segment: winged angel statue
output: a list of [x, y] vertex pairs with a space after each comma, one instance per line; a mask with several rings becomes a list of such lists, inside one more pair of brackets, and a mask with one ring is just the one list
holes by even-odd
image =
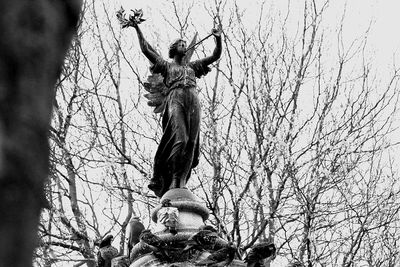
[[[216, 61], [220, 58], [222, 49], [221, 32], [221, 27], [212, 30], [211, 34], [196, 44], [197, 33], [188, 48], [184, 39], [176, 39], [169, 47], [169, 57], [172, 61], [165, 60], [155, 51], [145, 39], [138, 25], [144, 21], [142, 10], [134, 10], [129, 19], [125, 18], [122, 7], [117, 16], [123, 28], [133, 26], [136, 30], [141, 50], [151, 63], [151, 74], [144, 86], [149, 93], [144, 96], [149, 100], [148, 104], [155, 107], [154, 112], [162, 114], [162, 122], [163, 134], [155, 156], [153, 176], [148, 186], [159, 198], [169, 189], [185, 187], [191, 173], [191, 169], [197, 166], [199, 161], [200, 106], [196, 84], [196, 80], [210, 71], [209, 65]], [[210, 36], [214, 36], [216, 45], [212, 55], [195, 61], [190, 61], [195, 46]]]

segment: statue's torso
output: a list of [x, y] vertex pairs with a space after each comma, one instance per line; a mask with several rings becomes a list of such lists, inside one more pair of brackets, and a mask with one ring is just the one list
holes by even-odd
[[180, 88], [195, 87], [196, 85], [196, 81], [195, 72], [190, 66], [186, 65], [179, 65], [175, 63], [169, 63], [168, 68], [167, 75], [165, 78], [165, 83], [168, 88], [172, 89], [176, 88]]

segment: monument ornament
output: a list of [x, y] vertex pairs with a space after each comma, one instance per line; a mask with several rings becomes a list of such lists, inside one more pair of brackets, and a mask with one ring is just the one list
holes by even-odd
[[[132, 10], [133, 14], [126, 20], [123, 8], [116, 13], [122, 28], [135, 27], [142, 53], [147, 57], [151, 64], [150, 70], [151, 74], [143, 85], [148, 92], [145, 96], [148, 100], [148, 104], [154, 107], [154, 113], [162, 113], [162, 126], [163, 134], [155, 155], [153, 176], [148, 186], [160, 199], [160, 204], [153, 209], [151, 218], [155, 224], [152, 230], [148, 229], [141, 223], [139, 218], [134, 218], [130, 224], [130, 232], [128, 244], [128, 255], [120, 256], [113, 259], [113, 267], [186, 267], [203, 266], [262, 267], [264, 259], [274, 257], [276, 250], [272, 243], [264, 243], [254, 246], [246, 258], [246, 262], [242, 261], [238, 249], [239, 245], [224, 239], [214, 227], [205, 224], [210, 212], [202, 202], [185, 187], [191, 173], [191, 169], [197, 166], [199, 157], [200, 105], [195, 80], [205, 75], [211, 70], [209, 66], [220, 58], [222, 50], [221, 27], [212, 30], [211, 34], [196, 43], [197, 33], [187, 48], [186, 41], [179, 39], [175, 40], [169, 47], [169, 55], [170, 61], [163, 59], [150, 45], [145, 39], [139, 25], [145, 21], [142, 10]], [[192, 62], [191, 57], [196, 46], [213, 35], [216, 44], [212, 55]]]

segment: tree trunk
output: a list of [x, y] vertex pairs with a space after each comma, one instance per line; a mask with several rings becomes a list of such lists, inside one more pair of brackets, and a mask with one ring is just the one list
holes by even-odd
[[8, 0], [0, 0], [0, 9], [2, 13], [0, 19], [0, 31], [3, 35], [0, 39], [0, 211], [1, 215], [0, 226], [0, 266], [10, 266], [21, 267], [32, 266], [32, 254], [37, 244], [37, 227], [41, 208], [45, 207], [44, 185], [48, 172], [49, 147], [47, 137], [54, 94], [53, 87], [55, 83], [79, 16], [81, 1], [77, 0], [64, 1], [58, 0], [22, 0], [18, 1]]

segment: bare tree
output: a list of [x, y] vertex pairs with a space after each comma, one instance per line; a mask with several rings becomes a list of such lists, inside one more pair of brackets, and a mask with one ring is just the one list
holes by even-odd
[[[157, 122], [153, 117], [150, 109], [142, 113], [142, 109], [135, 109], [139, 104], [135, 97], [125, 99], [128, 92], [141, 98], [141, 91], [127, 87], [121, 88], [121, 65], [128, 66], [137, 78], [136, 69], [123, 47], [120, 30], [114, 15], [108, 13], [108, 7], [103, 3], [86, 2], [80, 27], [67, 56], [56, 90], [53, 119], [50, 133], [51, 147], [51, 178], [47, 186], [47, 197], [50, 202], [50, 208], [42, 213], [42, 222], [39, 230], [41, 242], [37, 260], [38, 264], [44, 261], [49, 264], [66, 261], [75, 262], [75, 266], [95, 266], [96, 246], [104, 235], [111, 233], [120, 241], [120, 254], [124, 254], [127, 225], [133, 215], [141, 216], [144, 220], [150, 221], [150, 209], [155, 203], [155, 196], [148, 196], [146, 180], [150, 174], [151, 154], [145, 155], [146, 142], [155, 142], [154, 136], [148, 129], [156, 129]], [[105, 24], [98, 20], [98, 11], [106, 20]], [[90, 46], [86, 45], [87, 40], [96, 40]], [[142, 121], [148, 121], [150, 126], [144, 125]]]
[[[391, 144], [389, 137], [393, 128], [399, 94], [397, 89], [399, 76], [396, 68], [387, 84], [377, 80], [366, 53], [368, 31], [348, 46], [342, 38], [342, 23], [337, 32], [337, 55], [333, 67], [327, 64], [331, 59], [326, 45], [323, 18], [329, 2], [319, 3], [308, 1], [304, 4], [303, 20], [294, 35], [290, 35], [287, 30], [288, 16], [284, 16], [282, 22], [266, 14], [265, 3], [261, 5], [257, 27], [249, 29], [245, 24], [245, 15], [238, 4], [231, 6], [230, 15], [224, 7], [223, 18], [218, 12], [225, 1], [215, 1], [212, 16], [222, 19], [225, 31], [226, 48], [224, 57], [217, 67], [216, 78], [205, 85], [204, 96], [206, 100], [203, 154], [207, 162], [199, 178], [199, 185], [203, 187], [205, 196], [217, 224], [227, 226], [229, 236], [246, 249], [259, 240], [268, 238], [279, 245], [281, 255], [304, 262], [307, 266], [331, 264], [349, 266], [364, 256], [361, 251], [369, 245], [366, 237], [389, 224], [395, 225], [395, 216], [398, 212], [399, 203], [395, 201], [398, 191], [393, 183], [386, 184], [385, 176], [394, 174], [392, 169], [389, 173], [382, 159], [387, 157]], [[384, 185], [392, 193], [387, 195], [391, 207], [383, 220], [382, 203], [385, 194], [369, 193]]]
[[1, 43], [1, 90], [0, 107], [1, 111], [0, 128], [0, 155], [1, 205], [2, 219], [0, 224], [2, 231], [0, 261], [0, 266], [32, 266], [32, 253], [37, 244], [37, 238], [36, 234], [40, 211], [46, 204], [43, 187], [48, 173], [49, 148], [47, 137], [54, 94], [53, 87], [59, 74], [63, 59], [75, 29], [81, 3], [77, 1], [70, 1], [66, 3], [58, 1], [2, 1], [0, 5], [3, 13], [1, 24], [3, 36]]
[[[344, 18], [338, 20], [338, 29], [324, 23], [325, 16], [329, 9], [329, 2], [306, 1], [302, 6], [302, 18], [294, 23], [290, 4], [286, 13], [279, 15], [270, 10], [266, 1], [260, 4], [258, 17], [248, 14], [239, 1], [216, 0], [205, 4], [172, 2], [162, 10], [166, 24], [177, 34], [186, 38], [202, 28], [192, 20], [194, 6], [200, 12], [223, 27], [224, 52], [221, 60], [215, 63], [213, 72], [198, 83], [202, 104], [201, 160], [188, 186], [205, 201], [212, 214], [210, 220], [226, 238], [237, 243], [245, 251], [256, 243], [267, 239], [277, 244], [279, 257], [301, 262], [308, 266], [394, 266], [397, 256], [399, 198], [398, 170], [389, 150], [397, 143], [389, 138], [395, 130], [394, 121], [397, 113], [399, 70], [395, 65], [388, 80], [380, 80], [368, 56], [368, 29], [349, 43], [343, 38]], [[134, 212], [150, 223], [150, 209], [157, 203], [146, 188], [151, 173], [152, 159], [160, 134], [159, 116], [152, 113], [143, 98], [143, 82], [148, 73], [146, 60], [135, 51], [137, 42], [131, 38], [129, 29], [121, 33], [113, 12], [119, 8], [105, 3], [92, 1], [86, 3], [87, 11], [74, 44], [69, 53], [57, 91], [51, 133], [51, 179], [47, 185], [51, 209], [43, 213], [40, 233], [43, 246], [39, 252], [49, 259], [49, 266], [56, 260], [71, 260], [91, 266], [96, 249], [94, 245], [105, 233], [112, 232], [119, 238], [121, 254], [124, 250], [125, 228]], [[148, 40], [165, 42], [171, 37], [162, 33], [154, 33]], [[210, 52], [206, 41], [196, 51], [198, 58]], [[143, 23], [144, 30], [154, 26]]]

